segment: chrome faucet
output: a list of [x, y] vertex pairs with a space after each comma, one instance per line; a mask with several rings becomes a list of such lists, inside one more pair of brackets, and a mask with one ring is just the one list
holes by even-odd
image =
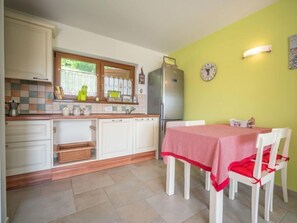
[[126, 110], [126, 114], [130, 114], [137, 109], [134, 107], [130, 108], [132, 109], [127, 108]]

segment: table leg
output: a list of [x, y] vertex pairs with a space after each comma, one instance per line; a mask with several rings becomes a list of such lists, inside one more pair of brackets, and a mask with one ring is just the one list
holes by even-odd
[[175, 178], [175, 158], [171, 156], [168, 156], [167, 159], [167, 167], [166, 184], [166, 192], [169, 196], [174, 194]]
[[210, 193], [210, 205], [209, 218], [209, 222], [212, 223], [222, 223], [223, 221], [223, 190], [217, 192], [215, 188], [211, 184]]
[[190, 197], [190, 174], [191, 164], [187, 162], [184, 162], [184, 199], [188, 200]]

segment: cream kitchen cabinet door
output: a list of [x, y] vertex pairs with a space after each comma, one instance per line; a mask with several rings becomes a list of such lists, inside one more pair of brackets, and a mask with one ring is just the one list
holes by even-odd
[[51, 146], [50, 140], [44, 140], [40, 141], [23, 142], [15, 143], [6, 143], [6, 172], [7, 176], [15, 175], [20, 174], [43, 170], [51, 168]]
[[31, 80], [52, 82], [53, 78], [53, 64], [52, 41], [52, 31], [54, 27], [44, 25], [40, 23], [34, 23], [32, 19], [21, 16], [15, 13], [5, 12], [5, 28], [4, 32], [5, 38], [5, 77], [10, 78]]
[[6, 134], [6, 166], [7, 176], [15, 175], [48, 169], [52, 168], [51, 167], [51, 162], [52, 136], [51, 132], [52, 124], [50, 120], [37, 120], [35, 121], [7, 121], [5, 130]]
[[111, 158], [128, 155], [132, 155], [133, 137], [133, 130], [132, 132], [133, 124], [133, 119], [99, 119], [99, 128], [98, 135], [99, 133], [98, 139], [99, 143], [98, 152], [99, 161], [100, 160]]
[[158, 150], [159, 124], [159, 119], [157, 118], [136, 118], [134, 124], [134, 143], [133, 152], [134, 154], [139, 153]]

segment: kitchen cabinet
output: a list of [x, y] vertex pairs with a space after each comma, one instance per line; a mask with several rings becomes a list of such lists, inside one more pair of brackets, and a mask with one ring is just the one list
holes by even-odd
[[4, 32], [5, 38], [5, 77], [10, 78], [41, 81], [52, 82], [53, 78], [53, 64], [52, 41], [53, 32], [55, 27], [25, 15], [6, 10], [5, 13], [5, 28]]
[[133, 119], [99, 119], [98, 143], [99, 141], [98, 154], [99, 160], [111, 158], [128, 155], [132, 154], [133, 150], [132, 145], [133, 147]]
[[134, 143], [133, 152], [134, 154], [139, 153], [151, 151], [158, 150], [158, 138], [159, 130], [158, 132], [159, 124], [158, 118], [135, 118], [134, 125]]
[[7, 176], [15, 175], [48, 169], [52, 168], [51, 167], [51, 120], [46, 120], [44, 121], [12, 121], [6, 122], [6, 166]]
[[63, 119], [59, 120], [53, 120], [53, 131], [54, 129], [53, 138], [53, 143], [54, 147], [53, 154], [53, 167], [57, 167], [63, 165], [67, 165], [82, 162], [92, 161], [96, 160], [96, 141], [97, 133], [96, 135], [97, 125], [97, 119], [69, 119], [71, 120]]

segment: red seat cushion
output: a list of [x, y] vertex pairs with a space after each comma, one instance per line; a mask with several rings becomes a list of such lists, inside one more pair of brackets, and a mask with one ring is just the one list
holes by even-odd
[[[230, 170], [237, 173], [248, 177], [253, 178], [253, 172], [255, 164], [255, 162], [250, 160], [251, 161], [248, 161], [244, 163], [231, 167]], [[266, 164], [262, 164], [261, 170], [263, 171], [267, 169], [268, 165]]]
[[[267, 153], [263, 155], [262, 162], [266, 163], [270, 163], [269, 162], [270, 153]], [[282, 159], [282, 155], [278, 154], [277, 155], [276, 161], [277, 160]]]

